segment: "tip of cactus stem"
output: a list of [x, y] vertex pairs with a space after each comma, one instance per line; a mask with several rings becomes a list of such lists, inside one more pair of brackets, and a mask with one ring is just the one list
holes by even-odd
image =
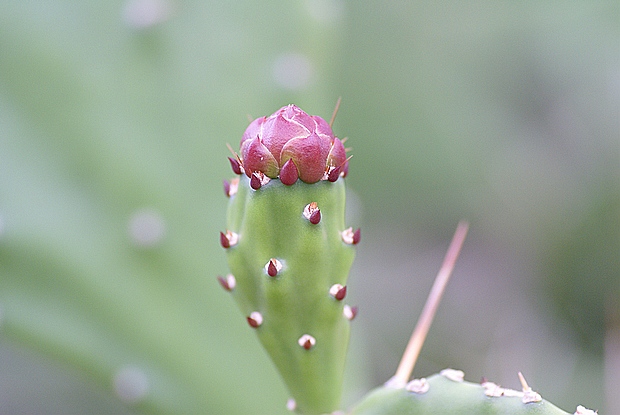
[[311, 202], [311, 203], [307, 205], [304, 207], [303, 216], [308, 220], [309, 220], [311, 224], [315, 225], [319, 223], [321, 219], [321, 215], [320, 210], [316, 202]]
[[348, 305], [344, 305], [343, 312], [344, 316], [350, 321], [352, 321], [356, 316], [358, 312], [358, 308], [354, 306], [352, 307]]
[[308, 334], [305, 334], [298, 339], [298, 344], [306, 350], [310, 350], [316, 343], [316, 339], [312, 336]]
[[346, 295], [347, 289], [347, 287], [340, 284], [333, 284], [329, 291], [331, 296], [337, 300], [338, 301], [340, 301], [344, 299]]
[[265, 265], [265, 269], [267, 273], [270, 277], [275, 277], [281, 270], [283, 266], [281, 262], [277, 259], [275, 258], [271, 258], [269, 262]]
[[346, 243], [351, 245], [355, 245], [359, 243], [361, 239], [361, 229], [359, 228], [355, 231], [354, 232], [352, 228], [348, 228], [342, 232], [341, 233], [342, 240]]
[[223, 248], [227, 249], [237, 244], [238, 240], [238, 235], [235, 233], [231, 231], [227, 230], [226, 233], [220, 232], [220, 242]]
[[231, 167], [232, 169], [235, 174], [240, 175], [243, 173], [243, 170], [240, 163], [237, 159], [230, 157], [228, 157], [229, 163], [230, 161]]
[[257, 328], [262, 325], [263, 321], [263, 318], [261, 313], [256, 311], [249, 314], [251, 315], [247, 317], [247, 321], [249, 325], [253, 328]]
[[289, 186], [294, 184], [298, 180], [299, 176], [298, 170], [293, 160], [294, 159], [289, 159], [284, 164], [280, 171], [279, 175], [281, 182], [285, 185]]
[[236, 280], [234, 276], [232, 274], [228, 274], [225, 279], [224, 277], [218, 276], [217, 278], [222, 287], [227, 291], [231, 291], [235, 288], [236, 284]]

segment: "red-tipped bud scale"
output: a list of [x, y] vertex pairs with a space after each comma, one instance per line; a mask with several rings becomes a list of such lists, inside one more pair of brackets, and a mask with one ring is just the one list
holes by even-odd
[[330, 288], [329, 292], [332, 297], [338, 301], [342, 301], [346, 296], [347, 291], [347, 287], [340, 284], [335, 284]]
[[217, 278], [222, 287], [227, 291], [231, 291], [235, 288], [236, 284], [236, 280], [234, 276], [231, 274], [227, 274], [226, 278], [219, 276]]
[[303, 212], [303, 216], [312, 224], [315, 225], [319, 223], [321, 219], [321, 213], [316, 202], [311, 202], [310, 204], [306, 205]]
[[255, 190], [259, 190], [262, 185], [260, 178], [258, 174], [259, 173], [252, 173], [250, 180], [250, 186]]
[[227, 249], [228, 248], [237, 244], [238, 240], [238, 235], [235, 233], [231, 231], [227, 230], [226, 233], [220, 232], [220, 242], [223, 248]]
[[358, 308], [354, 306], [355, 307], [352, 307], [348, 305], [344, 305], [343, 310], [343, 315], [350, 321], [352, 321], [356, 316], [358, 312]]
[[283, 266], [281, 262], [277, 259], [275, 258], [271, 258], [269, 262], [265, 265], [265, 269], [267, 273], [270, 277], [274, 277], [282, 270]]
[[359, 227], [355, 232], [352, 228], [349, 228], [342, 232], [341, 231], [341, 235], [342, 239], [346, 244], [355, 245], [359, 243], [361, 239], [361, 231]]
[[228, 157], [228, 159], [231, 165], [231, 167], [234, 173], [238, 175], [241, 175], [243, 172], [242, 168], [238, 160], [234, 158], [230, 157]]
[[246, 317], [248, 324], [253, 328], [257, 328], [261, 326], [263, 322], [263, 318], [261, 313], [255, 311], [250, 314], [250, 316]]
[[308, 334], [305, 334], [298, 339], [298, 344], [306, 350], [310, 350], [316, 343], [316, 339], [312, 336]]
[[288, 159], [284, 164], [280, 171], [280, 179], [282, 183], [288, 186], [292, 185], [298, 180], [299, 176], [298, 171], [293, 159]]

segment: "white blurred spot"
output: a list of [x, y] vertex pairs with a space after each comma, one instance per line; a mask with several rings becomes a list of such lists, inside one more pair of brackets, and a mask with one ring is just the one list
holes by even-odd
[[310, 84], [314, 72], [312, 64], [306, 55], [295, 53], [286, 53], [277, 57], [272, 66], [272, 74], [275, 82], [281, 87], [292, 90], [299, 90], [305, 88]]
[[294, 399], [291, 398], [287, 400], [286, 407], [289, 411], [295, 411], [296, 409], [296, 402]]
[[140, 29], [151, 27], [168, 20], [172, 13], [172, 6], [170, 2], [165, 0], [129, 0], [124, 4], [122, 15], [124, 21], [129, 27]]
[[129, 235], [131, 240], [135, 245], [143, 247], [151, 247], [161, 242], [165, 234], [165, 223], [161, 215], [154, 211], [150, 210], [141, 210], [134, 213], [129, 220], [128, 229]]
[[121, 400], [128, 403], [136, 403], [142, 400], [147, 396], [149, 388], [147, 375], [141, 370], [132, 366], [127, 366], [122, 368], [114, 375], [113, 382], [114, 391]]
[[344, 13], [344, 0], [305, 0], [305, 6], [311, 16], [316, 20], [323, 23], [332, 23], [336, 21], [341, 20]]

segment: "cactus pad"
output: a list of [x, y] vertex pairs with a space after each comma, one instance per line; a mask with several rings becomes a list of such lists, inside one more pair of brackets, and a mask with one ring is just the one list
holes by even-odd
[[[528, 388], [522, 391], [507, 389], [501, 387], [491, 382], [485, 382], [479, 384], [463, 381], [462, 372], [448, 369], [425, 379], [417, 379], [410, 382], [404, 387], [397, 388], [388, 386], [381, 387], [372, 391], [354, 407], [348, 415], [504, 415], [567, 415], [569, 414], [540, 397], [540, 395]], [[596, 413], [579, 406], [575, 414], [589, 414], [594, 415]]]

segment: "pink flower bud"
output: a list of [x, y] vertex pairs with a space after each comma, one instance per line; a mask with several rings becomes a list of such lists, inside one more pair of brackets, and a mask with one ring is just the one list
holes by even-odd
[[240, 158], [244, 172], [249, 177], [259, 172], [272, 179], [279, 178], [287, 185], [292, 185], [298, 178], [307, 183], [313, 183], [324, 180], [334, 181], [338, 178], [328, 175], [337, 168], [344, 173], [348, 170], [348, 165], [345, 148], [340, 140], [335, 137], [329, 124], [319, 116], [310, 116], [295, 105], [288, 105], [280, 109], [270, 116], [256, 119], [247, 128], [243, 135], [240, 145]]

